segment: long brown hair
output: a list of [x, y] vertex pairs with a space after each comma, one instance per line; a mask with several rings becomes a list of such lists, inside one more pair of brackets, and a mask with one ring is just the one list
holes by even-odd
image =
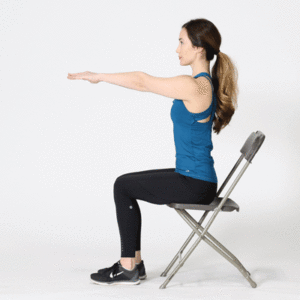
[[215, 115], [213, 121], [214, 126], [213, 129], [215, 133], [219, 134], [220, 131], [228, 125], [237, 107], [237, 97], [239, 92], [237, 84], [238, 72], [234, 64], [228, 55], [222, 52], [219, 52], [221, 43], [221, 36], [218, 30], [214, 24], [208, 20], [203, 18], [201, 19], [192, 19], [181, 27], [186, 29], [189, 38], [193, 46], [202, 47], [206, 50], [206, 60], [211, 61], [216, 53], [218, 53], [216, 61], [212, 69], [212, 82], [217, 99], [217, 106]]

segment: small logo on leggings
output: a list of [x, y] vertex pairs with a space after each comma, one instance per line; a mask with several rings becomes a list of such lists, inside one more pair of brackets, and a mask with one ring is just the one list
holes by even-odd
[[186, 172], [191, 172], [188, 170], [186, 170]]
[[132, 206], [128, 207], [131, 209], [132, 209]]

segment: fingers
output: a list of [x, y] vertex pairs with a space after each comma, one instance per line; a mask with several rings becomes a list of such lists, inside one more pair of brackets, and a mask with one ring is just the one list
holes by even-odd
[[71, 79], [83, 79], [80, 77], [76, 74], [72, 74], [68, 73], [68, 78]]

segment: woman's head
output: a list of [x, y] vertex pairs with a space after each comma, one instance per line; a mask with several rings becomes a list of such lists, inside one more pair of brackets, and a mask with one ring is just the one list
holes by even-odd
[[209, 21], [205, 19], [196, 19], [188, 22], [183, 25], [179, 37], [179, 45], [176, 51], [181, 58], [180, 62], [185, 65], [189, 65], [196, 60], [196, 61], [201, 60], [209, 61], [213, 59], [214, 55], [219, 52], [221, 41], [221, 37], [217, 29], [214, 24]]
[[188, 36], [187, 32], [185, 28], [184, 28], [180, 31], [179, 40], [179, 45], [176, 51], [180, 60], [180, 64], [184, 66], [190, 65], [193, 69], [193, 73], [197, 72], [198, 74], [198, 70], [194, 70], [195, 64], [195, 62], [199, 62], [204, 59], [203, 58], [201, 51], [206, 51], [202, 48], [197, 48], [193, 46]]
[[213, 128], [214, 132], [218, 134], [224, 128], [228, 125], [237, 107], [237, 102], [238, 88], [237, 84], [238, 74], [237, 70], [230, 57], [223, 52], [219, 52], [221, 44], [221, 36], [218, 30], [214, 24], [208, 20], [203, 18], [201, 19], [193, 19], [183, 25], [180, 34], [180, 38], [179, 45], [176, 51], [182, 59], [181, 64], [188, 65], [196, 61], [200, 60], [203, 65], [209, 66], [210, 61], [213, 59], [215, 54], [217, 54], [215, 63], [212, 69], [212, 81], [217, 100], [217, 106], [216, 113], [213, 120], [214, 127]]

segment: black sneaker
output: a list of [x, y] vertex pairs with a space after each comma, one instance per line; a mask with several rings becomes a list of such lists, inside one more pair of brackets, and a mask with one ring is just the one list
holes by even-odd
[[146, 279], [147, 275], [146, 274], [145, 268], [143, 260], [140, 260], [142, 261], [138, 264], [136, 264], [138, 268], [139, 272], [139, 279], [142, 280]]
[[119, 261], [115, 263], [112, 267], [99, 270], [100, 272], [91, 274], [90, 276], [92, 282], [97, 284], [104, 285], [125, 284], [135, 285], [140, 283], [139, 277], [139, 273], [137, 265], [136, 264], [133, 270], [128, 270], [121, 265], [120, 260]]
[[[139, 272], [139, 279], [142, 280], [146, 279], [147, 275], [146, 276], [145, 268], [143, 260], [138, 264], [136, 264], [138, 268]], [[116, 263], [111, 267], [110, 268], [106, 268], [98, 270], [98, 273], [101, 274], [102, 274], [108, 270], [112, 268], [116, 265], [118, 264], [118, 262]]]

